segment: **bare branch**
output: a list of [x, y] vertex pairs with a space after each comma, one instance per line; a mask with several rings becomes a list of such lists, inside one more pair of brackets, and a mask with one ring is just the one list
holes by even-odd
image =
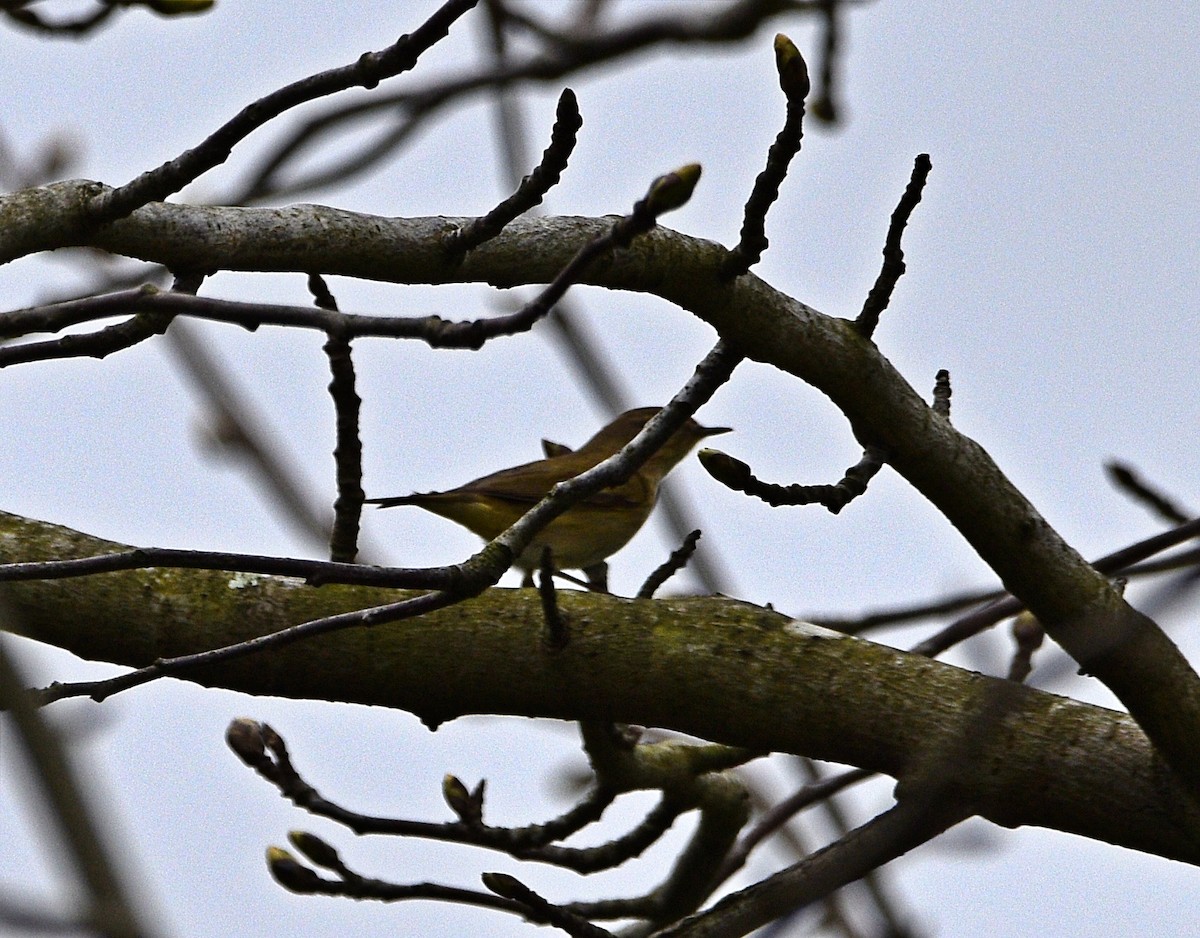
[[234, 146], [254, 131], [288, 110], [306, 102], [355, 87], [373, 88], [381, 82], [413, 68], [421, 55], [445, 36], [453, 23], [477, 4], [479, 0], [446, 0], [439, 10], [411, 34], [405, 34], [394, 44], [378, 52], [363, 54], [354, 64], [326, 71], [290, 84], [252, 103], [200, 144], [154, 170], [146, 172], [124, 186], [101, 193], [89, 206], [90, 222], [95, 225], [101, 225], [126, 216], [149, 202], [161, 201], [227, 159]]
[[919, 154], [915, 160], [910, 181], [892, 216], [883, 251], [884, 263], [879, 275], [867, 298], [855, 324], [862, 334], [869, 338], [873, 335], [883, 311], [887, 308], [893, 291], [899, 279], [905, 271], [901, 241], [904, 230], [913, 211], [920, 200], [931, 166], [928, 154]]
[[550, 144], [546, 149], [538, 166], [522, 180], [516, 192], [490, 212], [447, 238], [446, 246], [449, 253], [465, 253], [499, 233], [511, 221], [540, 203], [549, 189], [558, 183], [576, 143], [576, 135], [582, 123], [574, 93], [566, 88], [560, 97]]
[[[24, 753], [39, 782], [39, 794], [45, 797], [66, 849], [57, 853], [65, 858], [88, 895], [85, 920], [77, 924], [96, 934], [118, 938], [140, 938], [149, 934], [136, 915], [129, 892], [120, 880], [114, 852], [100, 837], [101, 826], [83, 793], [85, 788], [64, 747], [39, 715], [28, 697], [20, 671], [8, 653], [9, 637], [0, 635], [0, 711], [11, 717], [17, 744]], [[20, 614], [6, 602], [0, 604], [0, 616], [7, 621]], [[6, 628], [19, 628], [19, 622], [4, 621]]]
[[773, 507], [815, 504], [823, 505], [833, 514], [838, 514], [848, 503], [866, 492], [869, 481], [882, 467], [885, 461], [882, 453], [877, 448], [868, 448], [858, 463], [846, 470], [844, 477], [837, 483], [830, 485], [806, 485], [792, 484], [784, 486], [762, 482], [753, 475], [748, 465], [718, 450], [704, 449], [699, 452], [698, 457], [702, 465], [714, 479], [734, 490], [757, 497]]
[[637, 599], [650, 599], [665, 582], [678, 571], [684, 568], [694, 553], [701, 534], [700, 530], [696, 529], [689, 533], [679, 548], [672, 552], [668, 559], [649, 576], [637, 593]]
[[1114, 461], [1107, 464], [1106, 469], [1111, 480], [1118, 488], [1148, 507], [1161, 518], [1172, 524], [1177, 525], [1187, 522], [1193, 515], [1180, 508], [1175, 501], [1143, 480], [1133, 467], [1125, 463]]
[[768, 245], [765, 229], [766, 214], [777, 197], [791, 160], [800, 149], [803, 135], [804, 102], [810, 88], [807, 66], [797, 47], [784, 34], [778, 34], [774, 42], [777, 70], [787, 101], [785, 122], [769, 151], [765, 168], [758, 176], [744, 210], [744, 218], [739, 241], [721, 267], [721, 276], [726, 279], [742, 275], [758, 262]]

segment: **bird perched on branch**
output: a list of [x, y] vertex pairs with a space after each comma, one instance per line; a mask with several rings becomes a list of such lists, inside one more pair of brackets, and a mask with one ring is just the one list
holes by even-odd
[[[380, 507], [414, 505], [462, 525], [484, 539], [490, 541], [515, 522], [547, 494], [554, 485], [578, 475], [617, 452], [636, 435], [661, 408], [651, 407], [630, 410], [620, 415], [573, 452], [555, 448], [556, 455], [490, 474], [447, 491], [366, 500]], [[544, 547], [550, 546], [555, 570], [584, 570], [595, 567], [626, 544], [646, 521], [655, 503], [660, 481], [704, 438], [729, 431], [726, 427], [707, 428], [689, 418], [624, 484], [602, 490], [571, 507], [542, 530], [514, 563], [528, 574], [540, 564]]]

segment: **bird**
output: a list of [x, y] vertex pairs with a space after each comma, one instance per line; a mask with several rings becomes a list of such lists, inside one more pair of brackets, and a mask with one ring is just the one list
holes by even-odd
[[[660, 411], [660, 407], [640, 407], [620, 414], [574, 451], [556, 444], [546, 444], [549, 457], [491, 473], [453, 489], [365, 500], [382, 508], [411, 504], [460, 524], [487, 541], [494, 539], [549, 493], [554, 485], [578, 475], [620, 450]], [[532, 585], [531, 571], [539, 567], [545, 547], [550, 546], [553, 570], [592, 570], [625, 545], [647, 520], [656, 502], [659, 483], [704, 438], [730, 431], [729, 427], [705, 427], [689, 418], [624, 484], [604, 489], [572, 506], [541, 530], [513, 564], [525, 572], [525, 585]]]

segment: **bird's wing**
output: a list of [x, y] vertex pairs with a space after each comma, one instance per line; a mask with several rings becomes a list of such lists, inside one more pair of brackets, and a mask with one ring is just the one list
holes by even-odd
[[[527, 466], [518, 466], [485, 476], [463, 487], [467, 490], [514, 504], [531, 505], [545, 497], [553, 483], [548, 484], [545, 478], [532, 477], [522, 471]], [[644, 480], [637, 476], [620, 486], [602, 490], [586, 500], [590, 506], [618, 508], [642, 504], [646, 496]]]

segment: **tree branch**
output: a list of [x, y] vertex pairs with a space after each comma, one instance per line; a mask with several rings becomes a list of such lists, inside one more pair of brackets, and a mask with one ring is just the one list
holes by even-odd
[[[186, 674], [191, 681], [257, 694], [391, 706], [413, 712], [431, 726], [468, 713], [504, 714], [659, 726], [755, 750], [792, 752], [899, 776], [976, 727], [979, 708], [999, 694], [1006, 707], [955, 780], [979, 814], [1005, 826], [1035, 825], [1063, 830], [1200, 865], [1200, 811], [1133, 721], [1125, 716], [807, 625], [765, 609], [721, 598], [636, 602], [598, 594], [563, 592], [558, 599], [576, 626], [568, 646], [550, 655], [541, 649], [542, 612], [535, 591], [493, 589], [450, 610], [387, 626], [348, 630]], [[5, 584], [4, 594], [20, 613], [25, 634], [85, 657], [139, 667], [156, 660], [244, 640], [311, 617], [403, 599], [404, 592], [345, 586], [310, 588], [284, 577], [235, 577], [215, 571], [125, 571], [78, 579]], [[63, 528], [0, 513], [0, 561], [91, 555], [121, 547]]]
[[[847, 321], [828, 317], [749, 274], [726, 283], [718, 275], [727, 253], [718, 245], [659, 227], [580, 275], [579, 282], [658, 295], [709, 322], [734, 348], [797, 376], [826, 394], [845, 413], [859, 441], [887, 451], [889, 463], [949, 519], [1012, 593], [1034, 613], [1050, 635], [1088, 672], [1103, 681], [1122, 701], [1193, 790], [1200, 790], [1200, 763], [1193, 756], [1194, 739], [1200, 739], [1200, 680], [1174, 645], [1153, 622], [1130, 607], [1108, 581], [1061, 538], [976, 442], [958, 432], [923, 400], [873, 344]], [[404, 283], [485, 282], [504, 287], [552, 281], [585, 242], [608, 230], [609, 221], [583, 218], [519, 219], [456, 265], [448, 262], [441, 247], [444, 235], [470, 220], [438, 218], [380, 218], [316, 206], [258, 209], [195, 207], [155, 203], [87, 238], [88, 244], [180, 269], [288, 270], [317, 272]], [[95, 184], [83, 182], [52, 187], [64, 204], [74, 204], [66, 185], [94, 192]], [[26, 191], [10, 197], [28, 202], [37, 198]], [[7, 200], [0, 200], [0, 218], [4, 217]]]

